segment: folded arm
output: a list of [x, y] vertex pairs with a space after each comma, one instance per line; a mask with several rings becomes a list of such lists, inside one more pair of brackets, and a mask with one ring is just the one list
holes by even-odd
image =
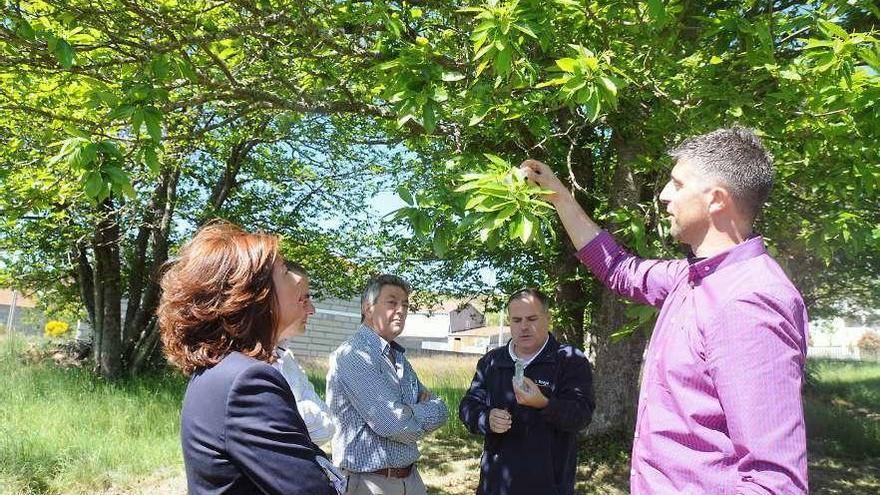
[[335, 373], [346, 397], [358, 412], [370, 429], [380, 436], [406, 443], [413, 443], [422, 438], [427, 433], [415, 415], [413, 407], [402, 402], [400, 392], [389, 388], [367, 351], [348, 350], [336, 356]]

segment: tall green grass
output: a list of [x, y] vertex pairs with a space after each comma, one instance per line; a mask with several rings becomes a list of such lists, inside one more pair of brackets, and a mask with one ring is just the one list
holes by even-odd
[[182, 464], [179, 442], [179, 408], [185, 385], [184, 379], [179, 374], [157, 373], [115, 383], [100, 380], [87, 370], [59, 368], [52, 361], [26, 362], [21, 355], [25, 342], [4, 339], [0, 345], [0, 374], [5, 382], [0, 389], [0, 493], [37, 494], [90, 493], [169, 467], [180, 469]]
[[806, 391], [804, 404], [808, 435], [815, 449], [831, 455], [858, 458], [880, 457], [880, 362], [846, 362], [826, 360], [813, 360], [808, 363], [808, 373], [811, 379]]
[[[182, 463], [179, 442], [179, 412], [186, 382], [178, 372], [159, 372], [110, 384], [84, 369], [58, 367], [50, 360], [24, 360], [25, 341], [0, 338], [0, 374], [5, 382], [0, 388], [0, 494], [78, 494], [102, 492], [123, 493], [127, 486], [134, 493], [148, 493], [151, 489], [139, 490], [141, 479], [160, 471], [182, 476]], [[869, 364], [810, 361], [812, 381], [806, 392], [805, 407], [812, 460], [822, 454], [867, 460], [880, 454], [880, 363]], [[457, 417], [457, 407], [472, 378], [477, 358], [470, 356], [410, 356], [410, 360], [425, 385], [445, 400], [451, 415], [447, 425], [421, 442], [424, 450], [469, 436]], [[616, 447], [599, 456], [595, 448], [582, 447], [581, 476], [592, 484], [603, 476], [624, 487], [626, 470], [628, 448]], [[324, 395], [327, 360], [304, 360], [303, 365], [320, 394]]]

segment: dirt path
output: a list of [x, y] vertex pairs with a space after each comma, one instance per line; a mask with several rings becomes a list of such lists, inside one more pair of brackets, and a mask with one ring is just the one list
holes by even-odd
[[[421, 468], [430, 495], [470, 495], [474, 492], [478, 479], [480, 446], [473, 440], [447, 439], [428, 444], [423, 450], [423, 459], [432, 459], [431, 463], [423, 460]], [[822, 458], [811, 462], [810, 469], [811, 494], [816, 495], [877, 495], [880, 491], [880, 458], [861, 461]], [[125, 486], [112, 487], [99, 495], [186, 495], [186, 484], [184, 474], [169, 470], [162, 470]], [[578, 495], [594, 494], [625, 495], [626, 488], [618, 469], [609, 467], [585, 466], [590, 463], [580, 463], [579, 472]]]

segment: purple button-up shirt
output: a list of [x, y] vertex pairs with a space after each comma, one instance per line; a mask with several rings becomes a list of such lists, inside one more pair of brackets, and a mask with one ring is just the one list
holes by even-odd
[[807, 494], [806, 440], [801, 396], [807, 337], [807, 316], [801, 295], [766, 251], [761, 237], [754, 237], [722, 253], [695, 263], [641, 259], [624, 251], [606, 231], [578, 251], [577, 256], [609, 289], [634, 301], [661, 308], [645, 359], [632, 457], [631, 486], [632, 494]]

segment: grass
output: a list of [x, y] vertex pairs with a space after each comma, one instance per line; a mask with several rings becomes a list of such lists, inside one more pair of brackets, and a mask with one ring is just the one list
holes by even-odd
[[880, 363], [816, 360], [810, 362], [808, 371], [812, 379], [805, 395], [804, 406], [812, 452], [856, 459], [880, 457]]
[[[0, 372], [7, 382], [0, 389], [0, 494], [79, 494], [124, 495], [140, 493], [175, 495], [186, 493], [179, 443], [179, 409], [185, 386], [185, 379], [174, 372], [156, 373], [112, 384], [94, 377], [88, 370], [60, 367], [43, 353], [33, 352], [33, 345], [0, 337]], [[869, 364], [810, 361], [811, 384], [805, 395], [810, 454], [811, 494], [875, 495], [880, 492], [880, 363]], [[457, 405], [472, 378], [477, 356], [410, 356], [410, 360], [423, 382], [449, 404], [451, 422], [422, 441], [420, 466], [431, 495], [463, 495], [473, 493], [478, 479], [481, 439], [467, 433], [457, 419]], [[627, 494], [629, 443], [613, 439], [584, 439], [579, 450], [577, 494]], [[325, 360], [304, 360], [304, 367], [322, 395], [327, 366]]]
[[93, 493], [169, 468], [179, 471], [182, 465], [179, 443], [179, 410], [185, 382], [178, 374], [158, 373], [119, 383], [110, 383], [95, 378], [88, 370], [60, 368], [51, 360], [28, 361], [25, 342], [3, 339], [0, 354], [0, 374], [5, 382], [0, 391], [0, 493], [35, 494], [64, 493]]

